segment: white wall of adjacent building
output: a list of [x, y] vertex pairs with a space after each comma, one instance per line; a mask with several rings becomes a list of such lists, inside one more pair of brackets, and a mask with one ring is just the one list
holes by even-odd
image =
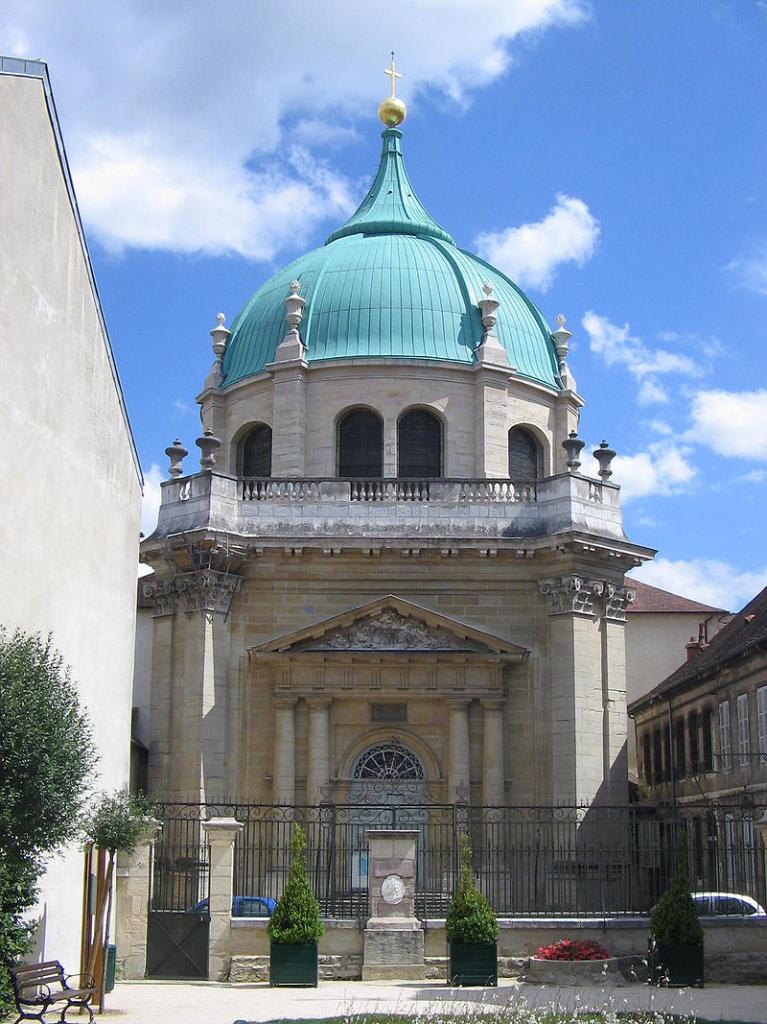
[[[78, 687], [82, 704], [91, 718], [99, 759], [95, 787], [105, 790], [125, 786], [128, 779], [137, 557], [141, 484], [133, 443], [70, 193], [43, 66], [31, 64], [26, 74], [13, 72], [16, 65], [6, 61], [0, 75], [0, 306], [0, 428], [4, 500], [0, 524], [0, 547], [5, 585], [0, 592], [0, 623], [9, 628], [51, 634]], [[78, 970], [82, 897], [82, 851], [74, 847], [51, 860], [41, 884], [39, 946], [44, 958], [59, 958], [70, 972]]]

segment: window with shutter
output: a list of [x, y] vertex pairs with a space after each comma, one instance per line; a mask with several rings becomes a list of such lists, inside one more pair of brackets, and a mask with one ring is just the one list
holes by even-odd
[[246, 477], [271, 477], [272, 447], [272, 430], [267, 424], [259, 424], [252, 429], [244, 439], [241, 445], [241, 456], [240, 460], [242, 475]]
[[365, 478], [380, 478], [383, 474], [383, 421], [376, 413], [365, 409], [355, 409], [343, 416], [338, 425], [338, 475], [342, 477]]
[[416, 409], [409, 412], [402, 416], [398, 424], [398, 476], [404, 478], [438, 478], [442, 476], [442, 427], [438, 418], [425, 410]]
[[508, 439], [508, 470], [509, 476], [513, 481], [525, 483], [537, 480], [541, 474], [541, 448], [535, 437], [526, 429], [519, 427], [514, 427], [509, 430]]

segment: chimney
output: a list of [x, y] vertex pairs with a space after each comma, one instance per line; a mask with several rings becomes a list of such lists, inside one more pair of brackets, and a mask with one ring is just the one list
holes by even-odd
[[689, 642], [686, 644], [687, 658], [687, 662], [691, 661], [699, 655], [704, 650], [709, 646], [706, 637], [706, 623], [699, 623], [699, 630], [698, 639], [691, 637]]

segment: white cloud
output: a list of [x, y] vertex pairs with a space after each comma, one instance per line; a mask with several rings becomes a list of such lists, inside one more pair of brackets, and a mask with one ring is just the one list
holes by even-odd
[[637, 396], [639, 404], [645, 406], [653, 404], [664, 404], [669, 402], [669, 396], [664, 387], [648, 377], [642, 381]]
[[767, 480], [767, 470], [759, 469], [755, 469], [739, 477], [738, 479], [743, 482], [758, 484]]
[[146, 538], [153, 532], [157, 524], [158, 516], [161, 500], [161, 484], [163, 477], [159, 465], [153, 463], [148, 472], [144, 472], [144, 484], [141, 514], [141, 531]]
[[[582, 319], [582, 325], [588, 335], [591, 351], [602, 358], [608, 366], [624, 365], [634, 377], [643, 382], [649, 381], [652, 386], [659, 387], [652, 377], [659, 375], [674, 373], [690, 376], [700, 376], [702, 371], [698, 363], [688, 356], [663, 349], [654, 349], [647, 346], [638, 337], [631, 334], [629, 323], [621, 327], [592, 311], [588, 311]], [[665, 336], [668, 340], [671, 336], [666, 332]]]
[[[376, 107], [387, 89], [383, 71], [389, 57], [380, 32], [381, 6], [373, 1], [295, 0], [290, 4], [152, 4], [142, 0], [95, 4], [87, 0], [7, 0], [0, 9], [0, 39], [47, 56], [80, 204], [89, 230], [113, 250], [134, 247], [236, 254], [266, 260], [288, 243], [295, 244], [324, 218], [337, 217], [349, 204], [349, 190], [339, 175], [314, 159], [296, 162], [291, 156], [295, 142], [328, 150], [364, 116], [372, 134]], [[464, 107], [473, 93], [508, 71], [514, 42], [548, 28], [576, 25], [588, 16], [586, 0], [415, 0], [393, 0], [386, 8], [387, 23], [408, 26], [398, 41], [397, 61], [404, 74], [399, 90], [412, 108], [417, 107], [420, 91], [437, 89]]]
[[750, 255], [737, 257], [724, 268], [730, 272], [738, 284], [761, 295], [767, 295], [767, 246]]
[[697, 470], [690, 460], [691, 448], [666, 441], [659, 441], [649, 445], [647, 449], [632, 455], [617, 455], [612, 465], [614, 473], [613, 482], [621, 485], [623, 502], [652, 495], [671, 495], [681, 493], [689, 489], [697, 475]]
[[270, 260], [289, 237], [297, 244], [326, 216], [346, 217], [355, 207], [344, 181], [302, 154], [285, 168], [273, 168], [258, 174], [241, 165], [223, 163], [212, 176], [207, 165], [197, 164], [156, 148], [149, 137], [101, 136], [91, 140], [81, 159], [77, 181], [79, 191], [85, 196], [89, 218], [100, 241], [108, 250], [118, 253], [130, 247], [216, 254], [234, 253], [254, 260]]
[[553, 282], [557, 269], [566, 262], [582, 266], [595, 252], [600, 237], [600, 225], [583, 200], [558, 193], [555, 204], [547, 215], [540, 221], [493, 232], [482, 233], [475, 238], [474, 244], [481, 256], [500, 269], [521, 286], [547, 290]]
[[698, 392], [693, 398], [691, 409], [692, 426], [687, 435], [690, 441], [705, 444], [720, 455], [755, 459], [759, 461], [767, 461], [767, 389], [748, 392], [730, 392], [722, 390], [707, 390]]
[[661, 556], [634, 571], [631, 575], [646, 583], [701, 602], [733, 611], [738, 610], [767, 585], [767, 567], [751, 571], [741, 571], [732, 565], [720, 560], [710, 559], [672, 560]]

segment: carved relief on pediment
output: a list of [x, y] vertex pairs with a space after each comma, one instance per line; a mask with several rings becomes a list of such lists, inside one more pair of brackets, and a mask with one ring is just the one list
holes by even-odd
[[447, 652], [488, 651], [483, 645], [451, 634], [445, 631], [430, 627], [425, 623], [402, 615], [394, 609], [387, 609], [373, 617], [361, 619], [318, 638], [306, 641], [296, 646], [293, 650], [314, 651], [440, 651]]

